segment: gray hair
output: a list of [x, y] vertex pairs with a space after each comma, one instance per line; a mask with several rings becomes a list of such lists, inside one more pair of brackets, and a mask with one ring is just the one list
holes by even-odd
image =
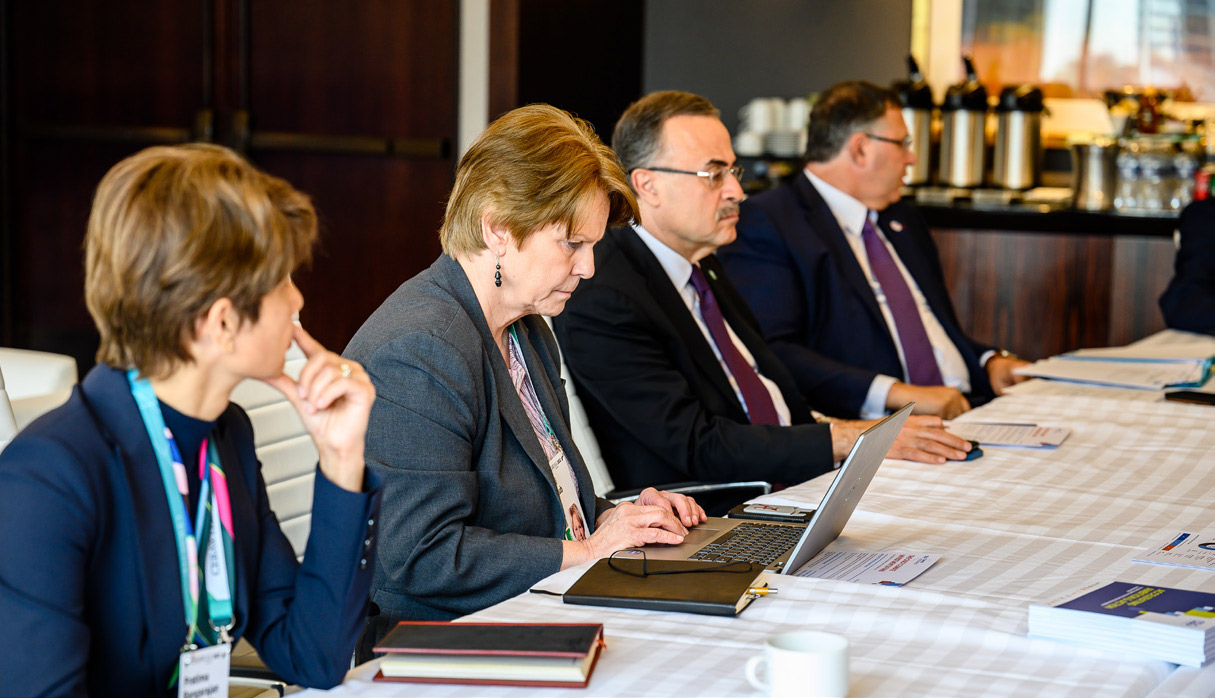
[[625, 110], [615, 127], [612, 139], [612, 145], [626, 173], [651, 165], [661, 146], [661, 134], [664, 123], [672, 117], [684, 115], [709, 116], [720, 119], [720, 112], [704, 97], [691, 93], [679, 91], [661, 91], [649, 94], [634, 102]]
[[835, 157], [844, 146], [852, 134], [865, 129], [884, 116], [889, 107], [901, 108], [902, 104], [897, 94], [891, 90], [863, 81], [849, 81], [834, 85], [820, 95], [811, 112], [809, 120], [807, 145], [804, 158], [805, 162], [826, 162]]

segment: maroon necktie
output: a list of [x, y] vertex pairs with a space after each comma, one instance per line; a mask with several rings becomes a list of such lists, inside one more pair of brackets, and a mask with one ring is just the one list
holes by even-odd
[[693, 265], [691, 282], [700, 300], [701, 315], [730, 372], [735, 379], [743, 398], [752, 424], [779, 424], [779, 419], [770, 394], [751, 365], [745, 359], [731, 340], [720, 309], [699, 265]]
[[943, 379], [914, 298], [897, 264], [879, 235], [874, 225], [867, 216], [862, 231], [862, 237], [872, 274], [883, 290], [894, 322], [907, 366], [908, 382], [913, 385], [943, 385]]

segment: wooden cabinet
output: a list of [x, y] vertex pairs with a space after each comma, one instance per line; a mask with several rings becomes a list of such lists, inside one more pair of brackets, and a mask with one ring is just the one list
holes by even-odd
[[329, 2], [325, 0], [204, 0], [200, 2], [148, 2], [144, 0], [83, 0], [76, 2], [5, 2], [0, 8], [3, 40], [0, 183], [4, 211], [0, 233], [0, 344], [62, 352], [76, 356], [84, 369], [91, 365], [97, 339], [83, 302], [81, 248], [92, 191], [103, 173], [118, 160], [150, 144], [206, 140], [236, 147], [267, 171], [284, 178], [313, 197], [321, 218], [321, 238], [312, 267], [296, 275], [306, 300], [301, 320], [320, 340], [338, 352], [373, 309], [403, 281], [429, 265], [439, 251], [437, 233], [454, 166], [453, 148], [456, 126], [458, 1], [454, 0]]

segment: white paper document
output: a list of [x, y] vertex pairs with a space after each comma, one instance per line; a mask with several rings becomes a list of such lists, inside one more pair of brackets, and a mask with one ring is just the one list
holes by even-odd
[[1215, 571], [1215, 531], [1200, 533], [1183, 532], [1171, 537], [1162, 538], [1158, 546], [1135, 554], [1132, 558], [1133, 562], [1156, 564]]
[[832, 551], [821, 552], [796, 572], [794, 576], [846, 581], [864, 584], [878, 584], [890, 586], [902, 586], [926, 570], [940, 559], [941, 555]]
[[1017, 374], [1037, 377], [1148, 390], [1160, 390], [1169, 386], [1197, 383], [1205, 378], [1206, 366], [1189, 362], [1133, 362], [1113, 360], [1073, 360], [1057, 357], [1053, 357], [1013, 370]]
[[1214, 352], [1211, 347], [1190, 345], [1152, 347], [1138, 347], [1130, 346], [1083, 349], [1063, 354], [1061, 358], [1080, 360], [1106, 360], [1148, 362], [1202, 362], [1211, 359]]
[[1054, 448], [1061, 444], [1070, 434], [1071, 430], [1065, 427], [1048, 427], [1030, 423], [1006, 423], [953, 421], [946, 423], [947, 431], [964, 439], [976, 441], [982, 446], [1016, 447], [1025, 448]]

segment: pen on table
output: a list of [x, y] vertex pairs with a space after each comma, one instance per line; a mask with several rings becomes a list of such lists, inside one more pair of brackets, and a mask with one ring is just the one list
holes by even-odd
[[748, 589], [748, 594], [759, 596], [776, 595], [779, 591], [774, 588], [770, 588], [766, 585], [761, 587], [752, 587]]

